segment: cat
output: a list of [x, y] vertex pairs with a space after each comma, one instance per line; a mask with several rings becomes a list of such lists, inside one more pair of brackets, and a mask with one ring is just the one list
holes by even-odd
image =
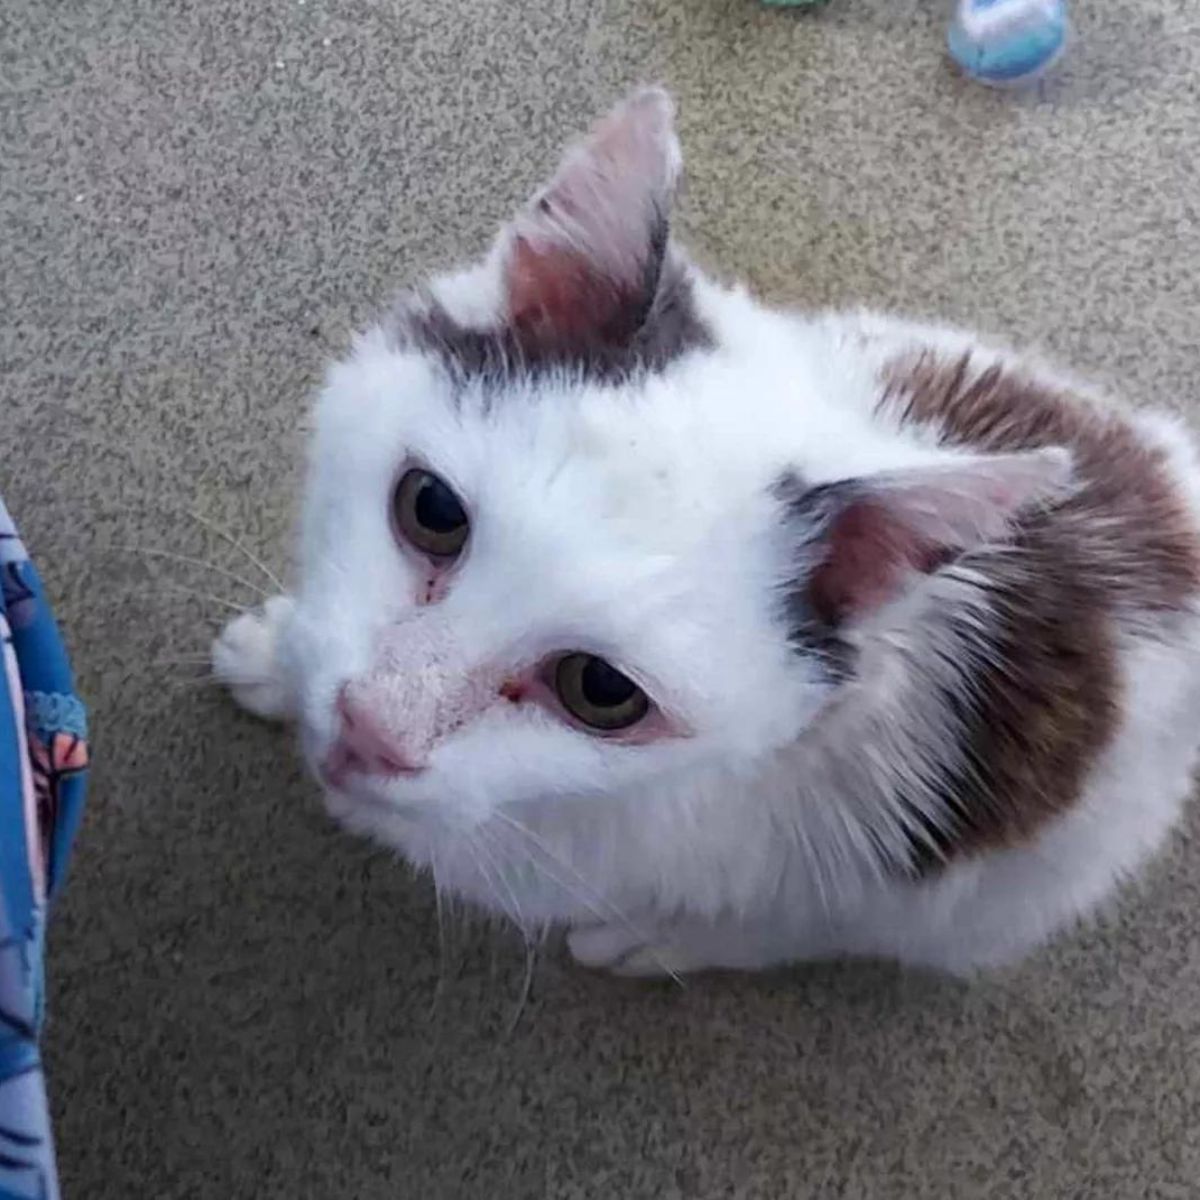
[[231, 622], [213, 645], [214, 670], [246, 709], [293, 722], [337, 821], [400, 850], [447, 891], [534, 930], [563, 925], [576, 960], [632, 976], [760, 967], [808, 958], [869, 955], [959, 973], [1012, 961], [1095, 907], [1161, 845], [1187, 799], [1200, 730], [1200, 472], [1188, 432], [1170, 415], [1121, 409], [1054, 370], [954, 329], [859, 312], [807, 316], [773, 309], [703, 273], [668, 235], [681, 158], [669, 95], [646, 88], [602, 118], [478, 262], [405, 297], [330, 370], [319, 399], [295, 591]]

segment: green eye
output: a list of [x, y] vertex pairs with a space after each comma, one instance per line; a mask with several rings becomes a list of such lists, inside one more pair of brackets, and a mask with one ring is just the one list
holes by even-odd
[[651, 706], [648, 697], [633, 681], [601, 658], [583, 653], [570, 653], [559, 660], [554, 675], [554, 687], [561, 704], [579, 721], [595, 730], [608, 731], [623, 730], [636, 724], [645, 717]]
[[433, 473], [415, 467], [406, 472], [397, 485], [393, 497], [394, 525], [407, 542], [419, 551], [436, 558], [454, 558], [461, 552], [469, 534], [469, 520], [463, 505], [450, 487]]

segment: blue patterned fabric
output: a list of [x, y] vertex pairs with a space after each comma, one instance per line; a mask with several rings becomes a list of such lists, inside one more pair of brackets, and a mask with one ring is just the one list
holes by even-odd
[[75, 695], [70, 666], [36, 572], [0, 500], [0, 1200], [57, 1200], [59, 1191], [38, 1041], [43, 1015], [43, 953], [47, 906], [60, 886], [82, 810], [88, 753], [85, 709]]

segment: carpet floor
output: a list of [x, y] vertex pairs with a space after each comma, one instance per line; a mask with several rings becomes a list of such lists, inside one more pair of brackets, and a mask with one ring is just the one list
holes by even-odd
[[506, 1036], [525, 965], [518, 946], [483, 929], [454, 932], [442, 961], [431, 892], [390, 857], [329, 827], [284, 735], [244, 718], [198, 677], [219, 597], [251, 598], [238, 582], [126, 551], [157, 548], [254, 572], [198, 515], [232, 532], [281, 573], [287, 566], [309, 400], [323, 363], [396, 286], [476, 249], [552, 164], [559, 146], [634, 81], [663, 80], [678, 94], [690, 182], [677, 228], [701, 255], [773, 298], [806, 306], [863, 303], [943, 316], [1044, 348], [1130, 398], [1200, 414], [1200, 8], [1191, 0], [1078, 0], [1078, 42], [1055, 77], [1030, 95], [999, 95], [958, 80], [943, 60], [944, 4], [917, 0], [837, 0], [815, 16], [770, 9], [749, 0], [62, 0], [3, 0], [0, 24], [0, 484], [55, 597], [94, 716], [95, 783], [72, 874], [52, 929], [48, 1059], [68, 1198], [512, 1198], [880, 1200], [1190, 1198], [1200, 1181], [1200, 873], [1195, 820], [1114, 911], [1017, 968], [972, 985], [857, 963], [659, 987], [616, 982], [544, 956], [521, 1024]]

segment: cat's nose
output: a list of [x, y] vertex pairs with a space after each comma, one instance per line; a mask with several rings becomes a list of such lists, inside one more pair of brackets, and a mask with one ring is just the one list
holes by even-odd
[[351, 772], [386, 776], [413, 775], [425, 769], [425, 763], [404, 746], [366, 707], [353, 699], [344, 686], [337, 697], [336, 709], [340, 722], [339, 735], [324, 765], [325, 774], [335, 786]]

